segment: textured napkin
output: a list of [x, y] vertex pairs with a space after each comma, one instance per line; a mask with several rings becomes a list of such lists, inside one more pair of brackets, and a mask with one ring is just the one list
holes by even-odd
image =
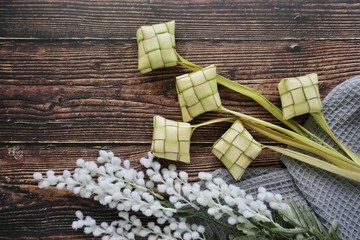
[[[325, 225], [329, 226], [332, 221], [336, 219], [340, 222], [339, 231], [341, 239], [346, 239], [353, 240], [360, 239], [360, 184], [316, 168], [283, 155], [281, 159], [287, 168], [249, 168], [239, 182], [234, 182], [231, 176], [226, 169], [220, 169], [215, 171], [212, 175], [219, 177], [240, 187], [245, 190], [249, 194], [256, 194], [258, 187], [262, 186], [275, 193], [279, 193], [286, 197], [291, 197], [299, 204], [306, 204], [311, 208]], [[355, 152], [360, 154], [360, 75], [346, 81], [336, 87], [327, 95], [323, 101], [323, 109], [326, 119], [337, 138]], [[330, 144], [334, 146], [333, 142], [320, 128], [311, 117], [304, 125], [304, 126], [316, 134]], [[226, 239], [225, 235], [214, 228], [209, 228], [208, 235], [208, 239]]]

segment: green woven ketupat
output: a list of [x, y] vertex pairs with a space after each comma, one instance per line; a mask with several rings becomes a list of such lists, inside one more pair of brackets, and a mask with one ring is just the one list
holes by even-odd
[[176, 89], [178, 94], [178, 98], [182, 114], [183, 121], [188, 122], [197, 116], [203, 113], [208, 111], [212, 111], [218, 109], [221, 105], [221, 100], [218, 91], [216, 78], [217, 74], [215, 65], [211, 65], [199, 71], [179, 76], [176, 79]]
[[171, 22], [162, 23], [149, 26], [143, 26], [137, 30], [138, 56], [138, 68], [141, 73], [146, 73], [156, 69], [173, 66], [177, 65], [178, 58], [175, 49], [175, 21], [169, 21]]
[[215, 142], [212, 148], [212, 152], [216, 157], [220, 159], [229, 171], [235, 180], [239, 180], [249, 165], [260, 153], [262, 149], [260, 145], [244, 127], [240, 120], [236, 120], [232, 125], [222, 136], [222, 137]]
[[278, 86], [283, 112], [283, 118], [286, 120], [290, 119], [293, 117], [309, 113], [316, 113], [322, 111], [322, 106], [318, 86], [318, 78], [317, 74], [313, 73], [311, 74], [298, 77], [288, 78], [281, 80]]
[[191, 125], [188, 123], [178, 122], [166, 119], [160, 116], [154, 116], [153, 121], [153, 137], [152, 141], [151, 150], [156, 157], [163, 158], [170, 160], [179, 161], [186, 163], [190, 163], [190, 141], [192, 133]]

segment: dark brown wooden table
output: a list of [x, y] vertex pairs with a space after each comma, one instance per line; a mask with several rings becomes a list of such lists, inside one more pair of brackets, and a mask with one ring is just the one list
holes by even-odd
[[[180, 54], [193, 62], [203, 66], [216, 63], [220, 73], [240, 83], [259, 90], [280, 107], [276, 85], [281, 78], [318, 72], [322, 98], [338, 84], [360, 72], [360, 2], [355, 0], [274, 1], [256, 0], [193, 0], [189, 1], [125, 0], [52, 0], [34, 1], [6, 0], [0, 2], [0, 239], [88, 239], [82, 232], [71, 230], [71, 223], [75, 218], [74, 213], [78, 208], [102, 221], [116, 219], [116, 212], [64, 191], [38, 189], [31, 175], [36, 171], [72, 169], [78, 157], [95, 160], [99, 149], [112, 150], [122, 158], [129, 158], [136, 167], [139, 158], [149, 151], [152, 132], [152, 117], [156, 114], [175, 120], [181, 120], [174, 84], [175, 77], [187, 71], [179, 67], [151, 72], [144, 76], [137, 71], [137, 46], [135, 36], [136, 28], [146, 24], [176, 20], [177, 49]], [[195, 132], [191, 149], [192, 161], [189, 165], [179, 164], [179, 168], [187, 170], [192, 180], [196, 180], [196, 175], [199, 170], [211, 171], [223, 166], [210, 152], [212, 143], [226, 130], [229, 124], [218, 124], [210, 127], [205, 127]], [[220, 87], [220, 92], [224, 106], [276, 123], [270, 115], [251, 100]], [[251, 166], [281, 166], [279, 155], [265, 150]], [[194, 122], [199, 122], [223, 115], [216, 113], [206, 113]], [[255, 134], [255, 138], [262, 142], [272, 142]]]

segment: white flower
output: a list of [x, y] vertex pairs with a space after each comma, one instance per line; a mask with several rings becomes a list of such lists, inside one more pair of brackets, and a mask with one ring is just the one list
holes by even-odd
[[50, 177], [55, 175], [55, 172], [52, 170], [48, 170], [46, 173], [47, 177]]
[[220, 186], [220, 185], [225, 184], [226, 184], [224, 180], [222, 178], [218, 177], [216, 178], [214, 178], [213, 181], [214, 183]]
[[243, 213], [243, 216], [246, 218], [250, 218], [255, 217], [255, 214], [254, 213], [247, 210], [246, 209]]
[[64, 170], [63, 172], [63, 176], [65, 179], [71, 177], [71, 173], [67, 170]]
[[261, 192], [260, 191], [257, 195], [257, 199], [262, 200], [260, 201], [265, 201], [266, 196], [265, 193]]
[[192, 237], [191, 233], [186, 233], [183, 235], [183, 239], [186, 240], [191, 240], [192, 238]]
[[146, 168], [147, 168], [151, 167], [152, 163], [152, 161], [148, 159], [143, 157], [143, 158], [140, 159], [140, 161], [141, 165], [142, 165]]
[[269, 204], [271, 208], [276, 210], [280, 208], [280, 205], [278, 203], [274, 202], [270, 202]]
[[259, 193], [266, 193], [266, 189], [263, 187], [259, 187], [258, 190]]
[[265, 201], [270, 203], [271, 202], [275, 200], [274, 195], [274, 194], [270, 192], [266, 192], [265, 195]]
[[72, 223], [72, 227], [75, 231], [76, 230], [81, 227], [78, 226], [78, 221], [73, 221]]
[[210, 194], [211, 196], [211, 197], [215, 199], [219, 198], [220, 194], [221, 193], [217, 190], [213, 190], [213, 192], [212, 190]]
[[171, 222], [169, 226], [171, 230], [175, 230], [178, 229], [178, 223], [176, 222], [172, 222], [172, 224]]
[[206, 232], [205, 231], [205, 227], [201, 225], [200, 224], [197, 228], [197, 232], [202, 233]]
[[182, 171], [179, 173], [180, 180], [181, 179], [185, 182], [189, 181], [188, 180], [188, 174], [186, 172]]
[[62, 183], [58, 183], [56, 186], [56, 188], [60, 190], [64, 188], [66, 185], [64, 182], [60, 182]]
[[225, 203], [230, 206], [234, 206], [236, 203], [234, 198], [230, 196], [228, 196], [228, 195], [224, 197]]
[[200, 238], [200, 234], [198, 232], [194, 231], [191, 233], [191, 239], [196, 239]]
[[209, 215], [215, 215], [217, 212], [218, 211], [214, 208], [210, 207], [210, 209], [209, 207], [207, 211]]
[[283, 198], [281, 194], [275, 194], [274, 197], [276, 201], [282, 201], [283, 199]]
[[237, 224], [237, 218], [231, 216], [231, 217], [228, 218], [228, 223], [231, 225], [233, 225]]
[[107, 156], [110, 160], [111, 159], [114, 157], [114, 153], [110, 151], [108, 153], [107, 151]]
[[199, 179], [202, 180], [211, 181], [212, 179], [212, 174], [210, 173], [203, 172], [199, 172], [198, 175]]
[[41, 173], [40, 172], [36, 172], [33, 174], [33, 178], [36, 180], [40, 180], [44, 178], [43, 177]]
[[179, 225], [178, 223], [178, 228], [182, 230], [186, 230], [187, 229], [187, 225], [186, 225], [185, 221], [180, 221]]
[[186, 204], [183, 204], [180, 202], [176, 202], [174, 205], [176, 209], [180, 209]]
[[79, 158], [76, 163], [76, 164], [78, 167], [82, 167], [84, 165], [85, 161], [81, 158]]
[[41, 182], [39, 182], [38, 187], [42, 189], [43, 188], [48, 188], [50, 186], [50, 182], [46, 180], [45, 180]]
[[156, 174], [152, 176], [152, 180], [155, 182], [163, 182], [164, 180], [160, 174]]
[[171, 196], [170, 195], [169, 200], [171, 203], [176, 203], [178, 200], [179, 199], [175, 196]]
[[182, 191], [185, 196], [189, 195], [191, 192], [191, 187], [187, 186], [189, 185], [185, 185], [183, 186], [182, 187]]
[[166, 191], [167, 187], [168, 186], [164, 184], [160, 184], [158, 185], [157, 186], [157, 190], [161, 193], [167, 192]]
[[130, 167], [130, 161], [129, 160], [125, 160], [123, 163], [123, 165], [125, 169], [129, 169]]
[[[202, 207], [216, 221], [220, 219], [231, 225], [243, 224], [243, 234], [251, 233], [254, 226], [249, 219], [256, 221], [272, 221], [271, 214], [271, 209], [278, 209], [290, 215], [292, 210], [284, 201], [281, 195], [267, 192], [265, 188], [259, 188], [256, 199], [238, 187], [227, 183], [222, 178], [213, 178], [212, 174], [203, 172], [199, 173], [199, 179], [203, 181], [199, 183], [188, 183], [188, 173], [184, 171], [177, 172], [175, 165], [171, 164], [166, 168], [162, 168], [159, 162], [153, 160], [153, 156], [150, 152], [147, 157], [140, 160], [145, 170], [139, 171], [131, 168], [129, 160], [122, 161], [111, 152], [99, 151], [98, 163], [81, 159], [77, 160], [77, 167], [72, 175], [68, 170], [57, 176], [54, 171], [47, 171], [46, 176], [39, 173], [33, 173], [34, 179], [39, 180], [39, 188], [54, 186], [59, 189], [65, 188], [84, 198], [92, 198], [102, 204], [118, 210], [120, 219], [109, 223], [102, 223], [98, 226], [95, 220], [88, 216], [84, 218], [83, 214], [79, 210], [75, 214], [79, 220], [72, 222], [73, 229], [84, 229], [85, 233], [103, 237], [103, 239], [135, 239], [135, 236], [146, 237], [150, 239], [165, 239], [170, 240], [181, 239], [204, 239], [205, 227], [194, 224], [189, 224], [185, 218], [177, 218], [176, 213], [180, 210], [189, 210], [196, 214]], [[140, 213], [148, 217], [156, 218], [156, 221], [143, 225], [137, 216]], [[136, 215], [131, 215], [128, 211], [135, 211]]]
[[90, 171], [97, 171], [97, 167], [96, 163], [91, 161], [88, 161], [84, 163], [86, 168]]

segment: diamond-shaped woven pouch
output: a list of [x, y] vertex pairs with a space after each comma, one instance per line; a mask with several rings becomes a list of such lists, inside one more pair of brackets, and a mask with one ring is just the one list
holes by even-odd
[[225, 166], [229, 171], [235, 180], [239, 180], [249, 165], [260, 153], [262, 149], [260, 145], [244, 127], [240, 120], [236, 120], [232, 125], [222, 136], [222, 137], [215, 142], [212, 148], [212, 153], [218, 158], [222, 161]]
[[283, 113], [283, 118], [286, 120], [290, 119], [293, 117], [309, 113], [314, 113], [322, 111], [322, 106], [318, 86], [318, 78], [317, 74], [313, 73], [311, 74], [298, 77], [286, 78], [280, 81], [278, 88], [281, 100], [282, 107]]
[[217, 74], [215, 65], [211, 65], [201, 70], [187, 74], [181, 75], [176, 78], [176, 87], [178, 95], [178, 98], [182, 114], [183, 121], [188, 122], [197, 116], [203, 113], [208, 111], [212, 111], [218, 109], [221, 105], [221, 100], [218, 91], [216, 78]]
[[173, 66], [177, 65], [178, 58], [175, 49], [176, 46], [175, 41], [175, 21], [169, 21], [171, 22], [162, 23], [149, 26], [144, 26], [140, 27], [137, 31], [138, 55], [138, 68], [141, 73], [146, 73], [156, 69]]
[[153, 121], [153, 137], [152, 141], [151, 150], [156, 157], [162, 158], [170, 160], [179, 161], [186, 163], [190, 163], [190, 141], [192, 133], [191, 125], [188, 123], [178, 122], [166, 119], [160, 116], [154, 116]]

